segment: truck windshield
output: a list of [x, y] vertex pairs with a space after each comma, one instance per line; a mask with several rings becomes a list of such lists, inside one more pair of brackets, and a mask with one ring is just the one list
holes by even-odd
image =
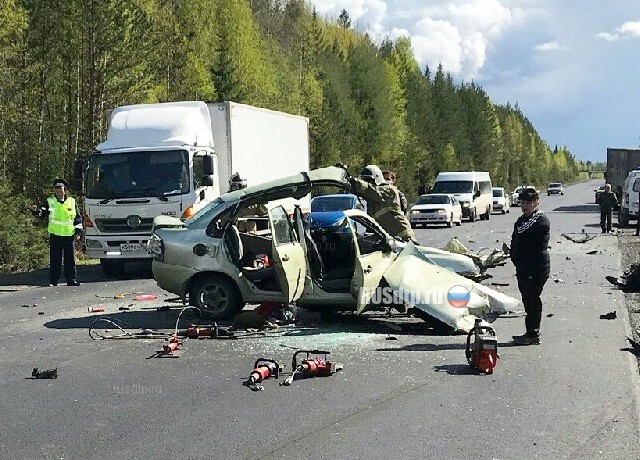
[[437, 193], [458, 194], [461, 193], [471, 193], [473, 190], [473, 181], [437, 181], [432, 192]]
[[102, 154], [95, 154], [90, 157], [87, 172], [86, 184], [87, 198], [101, 199], [134, 198], [178, 195], [188, 193], [190, 189], [188, 154], [185, 150], [173, 150], [171, 151], [143, 151]]

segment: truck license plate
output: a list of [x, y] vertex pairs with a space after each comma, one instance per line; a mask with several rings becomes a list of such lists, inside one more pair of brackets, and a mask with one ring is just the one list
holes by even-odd
[[138, 243], [128, 243], [124, 244], [121, 244], [120, 247], [121, 252], [124, 253], [136, 252], [145, 250], [145, 248], [142, 244]]

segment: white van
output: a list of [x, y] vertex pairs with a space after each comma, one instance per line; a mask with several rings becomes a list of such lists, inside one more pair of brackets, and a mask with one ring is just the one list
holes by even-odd
[[488, 172], [443, 172], [438, 174], [432, 193], [440, 193], [453, 194], [460, 203], [462, 207], [463, 217], [468, 217], [470, 221], [474, 221], [478, 216], [482, 219], [488, 220], [492, 211], [493, 202], [492, 183]]
[[623, 228], [627, 226], [630, 220], [634, 220], [638, 219], [639, 209], [640, 174], [640, 170], [635, 169], [629, 172], [622, 189], [622, 196], [617, 198], [620, 200], [620, 205], [618, 213], [618, 219], [619, 225]]

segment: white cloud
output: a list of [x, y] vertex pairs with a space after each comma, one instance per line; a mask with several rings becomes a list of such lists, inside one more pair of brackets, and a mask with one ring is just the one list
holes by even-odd
[[599, 33], [595, 36], [609, 42], [618, 41], [616, 40], [623, 39], [640, 38], [640, 22], [635, 22], [629, 21], [624, 23], [614, 31], [616, 33], [604, 32]]
[[441, 20], [434, 20], [430, 18], [424, 18], [415, 25], [415, 32], [411, 38], [412, 44], [416, 58], [422, 65], [427, 64], [431, 69], [435, 69], [441, 62], [445, 70], [454, 73], [459, 73], [462, 68], [462, 38], [459, 33], [458, 29], [448, 22]]
[[617, 34], [613, 34], [606, 32], [601, 32], [596, 35], [597, 37], [609, 42], [611, 42], [615, 41], [619, 39], [619, 37]]
[[534, 48], [536, 51], [545, 52], [560, 51], [567, 50], [567, 48], [563, 46], [559, 45], [559, 43], [555, 41], [549, 41], [551, 42], [546, 42], [535, 46]]
[[625, 22], [622, 26], [617, 29], [620, 33], [630, 38], [640, 38], [640, 22]]

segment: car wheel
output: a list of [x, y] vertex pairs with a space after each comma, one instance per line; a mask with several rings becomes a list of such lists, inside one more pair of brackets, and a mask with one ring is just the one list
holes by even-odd
[[200, 310], [205, 317], [215, 320], [230, 319], [244, 307], [244, 303], [241, 295], [236, 285], [231, 281], [221, 276], [209, 274], [196, 279], [193, 283], [190, 290], [190, 303]]

